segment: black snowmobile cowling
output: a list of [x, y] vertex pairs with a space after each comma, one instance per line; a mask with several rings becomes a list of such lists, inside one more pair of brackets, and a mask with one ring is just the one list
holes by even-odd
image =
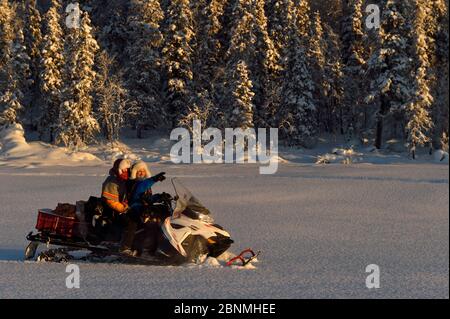
[[[215, 224], [210, 211], [184, 186], [175, 177], [171, 181], [175, 192], [175, 196], [165, 193], [159, 194], [153, 202], [144, 204], [139, 216], [141, 222], [136, 232], [133, 247], [134, 255], [125, 255], [119, 252], [122, 227], [114, 213], [98, 198], [91, 196], [87, 202], [81, 201], [73, 205], [74, 215], [59, 216], [54, 210], [45, 209], [38, 212], [37, 233], [30, 232], [27, 237], [30, 242], [25, 251], [25, 259], [34, 259], [40, 242], [58, 247], [38, 254], [37, 260], [60, 261], [72, 258], [68, 251], [83, 250], [87, 252], [85, 260], [102, 260], [109, 256], [114, 256], [122, 262], [152, 264], [181, 264], [187, 262], [194, 262], [199, 258], [203, 256], [217, 257], [224, 253], [233, 243], [229, 233], [219, 225]], [[71, 210], [70, 205], [66, 204], [67, 209]]]

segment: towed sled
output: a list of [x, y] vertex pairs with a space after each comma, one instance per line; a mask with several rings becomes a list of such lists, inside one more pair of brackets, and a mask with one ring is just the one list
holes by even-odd
[[141, 222], [136, 232], [133, 247], [137, 255], [124, 254], [119, 252], [122, 227], [108, 207], [104, 206], [101, 199], [91, 196], [87, 202], [79, 201], [76, 205], [60, 204], [55, 210], [43, 209], [39, 210], [36, 227], [37, 233], [30, 232], [27, 237], [30, 242], [25, 251], [25, 259], [36, 259], [36, 253], [40, 244], [51, 245], [57, 247], [38, 254], [37, 260], [60, 262], [77, 259], [76, 255], [85, 254], [80, 259], [90, 261], [116, 261], [128, 263], [163, 265], [177, 265], [188, 262], [196, 262], [201, 256], [217, 257], [224, 253], [233, 243], [229, 233], [219, 225], [215, 224], [210, 212], [190, 191], [174, 178], [172, 182], [176, 196], [165, 193], [159, 194], [149, 202], [144, 201], [144, 207], [140, 213]]

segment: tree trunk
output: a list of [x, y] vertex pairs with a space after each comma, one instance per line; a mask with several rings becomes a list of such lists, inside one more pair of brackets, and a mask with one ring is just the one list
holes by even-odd
[[433, 110], [433, 120], [434, 126], [432, 130], [433, 134], [432, 135], [432, 147], [435, 149], [440, 149], [441, 147], [442, 128], [441, 126], [442, 116], [440, 108], [440, 105], [436, 105]]
[[143, 126], [140, 124], [138, 124], [137, 127], [137, 137], [138, 139], [142, 139], [142, 132]]
[[376, 137], [375, 142], [375, 146], [377, 149], [381, 149], [382, 145], [382, 140], [383, 122], [383, 117], [380, 115], [379, 115], [377, 120]]
[[364, 131], [367, 130], [368, 124], [368, 111], [366, 106], [364, 109], [363, 115], [364, 117], [364, 122], [363, 126], [364, 125], [363, 129]]
[[108, 137], [111, 147], [112, 150], [114, 147], [114, 139], [112, 135], [113, 134], [108, 134]]
[[377, 149], [381, 149], [383, 142], [383, 140], [384, 118], [386, 114], [388, 109], [388, 105], [385, 99], [385, 97], [382, 97], [381, 102], [380, 110], [378, 115], [377, 118], [376, 137], [375, 142], [375, 146]]
[[55, 143], [55, 139], [53, 131], [53, 128], [50, 128], [49, 131], [49, 137], [50, 143], [54, 144]]

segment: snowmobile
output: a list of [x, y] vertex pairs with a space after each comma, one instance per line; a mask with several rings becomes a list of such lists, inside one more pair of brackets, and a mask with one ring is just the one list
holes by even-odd
[[35, 259], [38, 246], [42, 243], [59, 247], [42, 252], [38, 255], [37, 260], [51, 261], [67, 261], [75, 258], [73, 253], [83, 251], [89, 253], [82, 259], [90, 261], [117, 260], [127, 263], [177, 265], [188, 262], [194, 262], [202, 256], [218, 257], [228, 249], [233, 242], [228, 232], [219, 225], [215, 224], [210, 212], [181, 182], [174, 177], [171, 181], [175, 192], [175, 196], [165, 193], [153, 195], [151, 202], [143, 197], [144, 207], [140, 214], [141, 222], [136, 232], [133, 246], [133, 250], [139, 253], [135, 256], [126, 255], [119, 252], [121, 233], [121, 226], [114, 220], [114, 216], [103, 204], [101, 199], [91, 196], [87, 202], [79, 201], [75, 207], [75, 217], [68, 214], [56, 214], [54, 210], [42, 209], [38, 211], [37, 233], [30, 232], [26, 237], [30, 242], [25, 251], [25, 259]]

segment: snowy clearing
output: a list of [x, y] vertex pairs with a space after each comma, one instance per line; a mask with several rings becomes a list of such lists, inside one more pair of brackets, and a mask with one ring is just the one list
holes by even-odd
[[[150, 166], [153, 172], [166, 171], [170, 177], [178, 176], [213, 213], [217, 222], [229, 230], [235, 243], [230, 250], [235, 253], [247, 247], [263, 250], [255, 269], [229, 269], [211, 260], [203, 266], [163, 267], [81, 263], [81, 289], [69, 289], [65, 288], [65, 264], [23, 262], [23, 250], [26, 244], [25, 235], [34, 228], [37, 208], [53, 207], [59, 202], [74, 202], [100, 192], [100, 186], [108, 169], [106, 165], [83, 167], [45, 167], [30, 169], [0, 167], [0, 197], [2, 221], [0, 225], [0, 298], [198, 298], [355, 298], [449, 297], [449, 205], [448, 166], [437, 164], [371, 165], [314, 165], [282, 164], [275, 175], [260, 176], [256, 165], [183, 165], [155, 164]], [[365, 287], [365, 266], [375, 263], [381, 267], [381, 289], [370, 290]], [[167, 181], [153, 190], [157, 191], [172, 191]]]

